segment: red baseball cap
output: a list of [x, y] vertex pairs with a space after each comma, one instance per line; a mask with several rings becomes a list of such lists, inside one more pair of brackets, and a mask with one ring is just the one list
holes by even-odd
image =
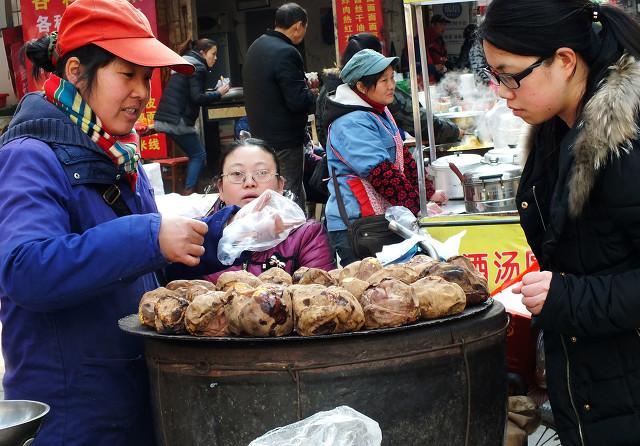
[[190, 75], [194, 72], [195, 67], [155, 38], [147, 17], [126, 0], [76, 0], [67, 7], [61, 19], [56, 49], [59, 57], [73, 50], [89, 44], [94, 44], [115, 55], [133, 64], [148, 67], [168, 67], [180, 73]]

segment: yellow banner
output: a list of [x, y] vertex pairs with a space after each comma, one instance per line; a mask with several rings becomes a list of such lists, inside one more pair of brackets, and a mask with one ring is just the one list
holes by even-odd
[[[517, 276], [535, 261], [535, 257], [531, 251], [516, 216], [484, 216], [464, 215], [459, 216], [433, 217], [421, 220], [421, 225], [438, 241], [443, 242], [462, 231], [466, 231], [461, 240], [459, 253], [470, 259], [477, 269], [487, 277], [489, 289], [492, 291], [506, 281]], [[452, 224], [437, 227], [433, 227], [428, 225], [436, 222], [444, 222]], [[471, 224], [475, 221], [482, 221], [493, 222], [489, 224]], [[470, 224], [457, 225], [466, 222], [470, 222]], [[509, 223], [517, 219], [516, 223]]]

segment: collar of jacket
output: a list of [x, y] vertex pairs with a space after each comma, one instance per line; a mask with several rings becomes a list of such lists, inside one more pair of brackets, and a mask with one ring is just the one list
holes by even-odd
[[195, 65], [201, 65], [206, 69], [208, 69], [206, 62], [206, 59], [199, 53], [193, 50], [190, 50], [182, 56], [184, 58], [191, 63]]
[[47, 143], [51, 148], [60, 162], [71, 184], [111, 184], [119, 179], [122, 174], [101, 149], [77, 125], [72, 123], [69, 118], [56, 107], [44, 98], [42, 93], [29, 93], [22, 99], [7, 130], [0, 138], [0, 150], [11, 141], [20, 138], [33, 138]]
[[[638, 138], [638, 127], [636, 120], [640, 104], [640, 63], [630, 55], [625, 54], [611, 67], [609, 73], [596, 92], [586, 103], [580, 119], [576, 125], [578, 133], [573, 146], [574, 161], [569, 175], [568, 186], [569, 190], [568, 203], [569, 215], [574, 218], [580, 215], [596, 180], [598, 172], [606, 166], [609, 159], [620, 156], [624, 152], [628, 152], [632, 147], [632, 141]], [[537, 127], [535, 126], [530, 129], [528, 141], [524, 148], [527, 155], [532, 149]]]
[[266, 36], [267, 35], [276, 37], [281, 39], [293, 46], [295, 46], [291, 40], [284, 34], [278, 31], [277, 31], [270, 29], [265, 32]]

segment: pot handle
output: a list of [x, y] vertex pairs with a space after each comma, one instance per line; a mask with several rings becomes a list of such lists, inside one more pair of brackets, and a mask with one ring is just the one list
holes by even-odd
[[485, 180], [496, 179], [501, 179], [503, 175], [504, 174], [493, 174], [495, 175], [492, 175], [482, 176], [478, 178], [483, 181]]
[[450, 168], [458, 178], [462, 184], [463, 187], [464, 185], [464, 176], [457, 166], [452, 162], [449, 162], [449, 166]]

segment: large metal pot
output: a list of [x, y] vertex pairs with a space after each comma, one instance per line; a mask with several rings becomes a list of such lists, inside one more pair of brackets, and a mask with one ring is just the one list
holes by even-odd
[[465, 209], [470, 213], [515, 211], [516, 207], [515, 197], [521, 174], [521, 167], [517, 165], [508, 163], [483, 163], [464, 172], [464, 187]]
[[450, 199], [460, 199], [464, 198], [464, 192], [461, 182], [451, 169], [448, 163], [452, 163], [463, 173], [472, 168], [479, 167], [481, 164], [482, 156], [474, 154], [467, 154], [455, 153], [457, 154], [440, 157], [429, 166], [428, 172], [434, 179], [434, 185], [435, 189], [444, 190]]
[[181, 335], [162, 335], [141, 326], [136, 313], [119, 321], [120, 327], [130, 334], [144, 337], [146, 359], [150, 376], [152, 401], [158, 444], [164, 446], [233, 446], [244, 445], [271, 429], [303, 419], [319, 411], [347, 405], [377, 421], [383, 433], [383, 446], [414, 445], [457, 445], [494, 446], [502, 443], [506, 417], [505, 333], [508, 323], [504, 308], [500, 303], [488, 301], [483, 304], [467, 307], [461, 314], [400, 327], [310, 337], [288, 336], [278, 338], [200, 337]]

